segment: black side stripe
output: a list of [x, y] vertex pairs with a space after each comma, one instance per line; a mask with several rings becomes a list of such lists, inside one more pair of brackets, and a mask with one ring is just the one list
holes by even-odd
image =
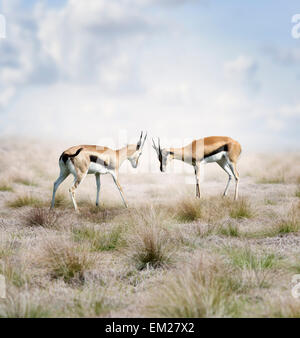
[[79, 153], [84, 149], [82, 148], [81, 148], [77, 150], [75, 154], [68, 154], [62, 153], [62, 155], [61, 155], [59, 160], [62, 160], [66, 165], [66, 163], [69, 158], [73, 158], [79, 155]]
[[226, 144], [223, 146], [222, 146], [208, 154], [204, 155], [204, 158], [206, 158], [214, 155], [220, 152], [224, 151], [228, 151], [228, 145]]
[[97, 163], [107, 168], [109, 168], [109, 166], [107, 162], [94, 155], [90, 155], [90, 161], [96, 163]]

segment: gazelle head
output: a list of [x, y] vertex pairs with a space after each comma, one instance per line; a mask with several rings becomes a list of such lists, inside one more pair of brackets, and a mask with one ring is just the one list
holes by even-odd
[[158, 137], [158, 146], [156, 146], [156, 145], [153, 139], [152, 138], [153, 146], [153, 147], [156, 151], [160, 164], [160, 168], [161, 172], [165, 172], [167, 164], [171, 160], [171, 156], [170, 155], [172, 154], [169, 150], [165, 149], [161, 149], [160, 143], [160, 139]]
[[130, 145], [128, 146], [129, 150], [133, 150], [131, 151], [129, 151], [128, 155], [129, 153], [128, 159], [130, 162], [133, 168], [137, 168], [140, 156], [142, 155], [143, 148], [147, 137], [147, 132], [145, 135], [143, 140], [143, 132], [142, 130], [138, 143], [135, 145]]

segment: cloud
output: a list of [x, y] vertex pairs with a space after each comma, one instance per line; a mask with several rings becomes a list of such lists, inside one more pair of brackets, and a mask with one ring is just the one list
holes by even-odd
[[240, 55], [235, 59], [231, 61], [224, 62], [224, 72], [226, 79], [230, 82], [235, 83], [238, 85], [243, 85], [250, 86], [254, 89], [258, 89], [259, 84], [255, 77], [258, 69], [258, 65], [256, 61], [254, 61], [250, 56]]
[[300, 103], [292, 105], [285, 105], [280, 108], [279, 113], [280, 111], [281, 116], [286, 117], [300, 117]]
[[[222, 46], [223, 36], [206, 35], [199, 28], [195, 17], [187, 12], [195, 9], [194, 5], [201, 2], [190, 0], [167, 1], [145, 0], [69, 0], [58, 6], [47, 6], [47, 2], [33, 2], [31, 10], [22, 8], [23, 1], [5, 0], [3, 10], [9, 19], [7, 39], [0, 42], [0, 101], [1, 133], [17, 133], [53, 139], [60, 138], [81, 142], [97, 142], [123, 130], [135, 136], [137, 130], [148, 129], [149, 133], [163, 137], [192, 138], [218, 134], [231, 136], [240, 140], [244, 144], [260, 143], [270, 131], [286, 132], [298, 116], [298, 107], [292, 105], [285, 91], [272, 83], [273, 68], [262, 67], [260, 57], [252, 50], [247, 54], [235, 54], [240, 45], [232, 46], [225, 41]], [[216, 19], [213, 15], [201, 21], [201, 26], [208, 25]], [[224, 55], [237, 55], [230, 59], [224, 60]], [[181, 5], [191, 4], [182, 11]], [[173, 6], [171, 15], [167, 6]], [[275, 78], [281, 78], [279, 73], [275, 73]]]
[[[37, 3], [31, 11], [20, 11], [20, 3], [15, 1], [11, 4], [6, 0], [4, 4], [5, 12], [9, 20], [9, 30], [7, 39], [2, 41], [0, 45], [0, 76], [1, 90], [5, 92], [13, 88], [14, 93], [20, 86], [45, 85], [61, 82], [99, 83], [103, 90], [131, 90], [135, 88], [130, 82], [137, 79], [131, 77], [134, 73], [135, 62], [134, 55], [140, 43], [147, 34], [152, 34], [155, 30], [154, 23], [142, 14], [138, 7], [127, 7], [122, 0], [113, 2], [104, 0], [69, 0], [64, 7], [51, 9], [41, 3]], [[2, 99], [2, 106], [10, 101]]]
[[180, 6], [186, 4], [195, 4], [197, 3], [206, 4], [210, 2], [210, 0], [125, 0], [123, 1], [129, 5], [130, 5], [134, 4], [140, 6], [151, 6], [155, 5], [162, 6], [173, 7]]
[[274, 61], [282, 64], [286, 66], [290, 66], [299, 65], [300, 59], [300, 48], [296, 47], [284, 47], [268, 46], [263, 49], [263, 52], [271, 57]]

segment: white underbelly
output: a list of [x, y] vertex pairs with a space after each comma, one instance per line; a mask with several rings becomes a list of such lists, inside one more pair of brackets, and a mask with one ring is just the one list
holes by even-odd
[[89, 174], [97, 174], [95, 173], [103, 174], [107, 174], [109, 172], [107, 168], [100, 164], [99, 163], [91, 162], [89, 166], [88, 173]]
[[226, 156], [227, 152], [226, 151], [222, 151], [218, 153], [211, 156], [207, 157], [200, 162], [205, 163], [207, 163], [216, 162], [220, 160], [225, 156]]

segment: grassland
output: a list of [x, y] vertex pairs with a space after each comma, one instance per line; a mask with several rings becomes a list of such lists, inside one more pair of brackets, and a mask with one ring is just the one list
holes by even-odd
[[287, 157], [290, 163], [280, 161], [280, 155], [244, 154], [239, 164], [241, 179], [239, 201], [233, 201], [233, 184], [228, 197], [221, 197], [226, 181], [226, 175], [214, 164], [205, 167], [205, 179], [201, 186], [203, 197], [200, 201], [194, 198], [193, 172], [192, 167], [182, 174], [166, 173], [120, 173], [120, 180], [130, 207], [125, 210], [110, 177], [102, 177], [101, 204], [98, 208], [94, 206], [96, 190], [94, 177], [88, 177], [77, 192], [80, 214], [74, 213], [67, 191], [72, 182], [71, 176], [60, 187], [55, 211], [49, 212], [52, 185], [58, 174], [57, 160], [63, 148], [53, 148], [46, 144], [2, 140], [0, 162], [0, 274], [5, 275], [7, 286], [7, 298], [0, 301], [0, 317], [226, 317], [300, 317], [300, 299], [293, 298], [291, 294], [293, 274], [300, 274], [300, 202], [299, 195], [300, 173], [300, 156], [295, 153]]

